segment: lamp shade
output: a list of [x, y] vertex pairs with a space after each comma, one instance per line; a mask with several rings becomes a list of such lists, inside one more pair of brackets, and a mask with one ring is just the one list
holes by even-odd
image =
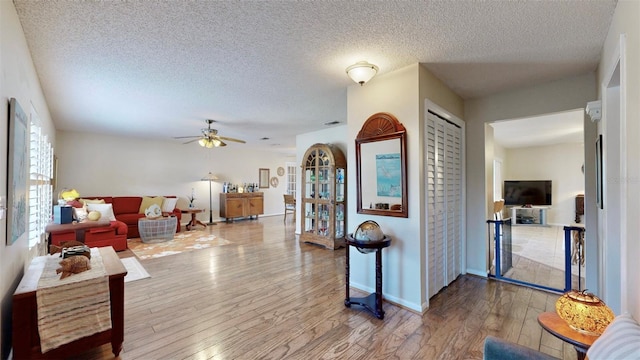
[[379, 69], [376, 65], [371, 64], [366, 61], [361, 61], [348, 67], [346, 71], [349, 77], [354, 81], [362, 86], [363, 85], [376, 75]]
[[218, 177], [210, 172], [202, 178], [201, 181], [214, 181], [219, 179]]
[[76, 189], [64, 189], [60, 191], [59, 195], [59, 199], [61, 199], [67, 201], [71, 201], [76, 199], [80, 197], [80, 195]]
[[570, 327], [579, 332], [590, 335], [599, 336], [614, 318], [613, 312], [604, 302], [594, 295], [585, 291], [571, 290], [559, 298], [555, 304], [557, 313]]

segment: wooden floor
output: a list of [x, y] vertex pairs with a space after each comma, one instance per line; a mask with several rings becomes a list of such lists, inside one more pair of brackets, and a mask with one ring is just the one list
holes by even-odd
[[[535, 319], [540, 312], [554, 310], [556, 295], [472, 276], [462, 276], [432, 299], [430, 308], [423, 316], [385, 302], [385, 320], [379, 320], [355, 306], [347, 309], [344, 305], [344, 250], [331, 251], [297, 241], [292, 220], [283, 225], [282, 216], [210, 226], [210, 231], [232, 242], [228, 245], [140, 261], [152, 277], [125, 284], [125, 343], [120, 358], [127, 359], [482, 359], [483, 338], [494, 335], [564, 359], [576, 359], [573, 348], [543, 331]], [[77, 358], [88, 359], [112, 359], [110, 346], [106, 345]], [[128, 251], [120, 253], [121, 257], [133, 255]]]

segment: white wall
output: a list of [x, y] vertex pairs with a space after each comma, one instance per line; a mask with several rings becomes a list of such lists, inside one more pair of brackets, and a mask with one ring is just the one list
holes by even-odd
[[[44, 133], [48, 135], [51, 142], [55, 143], [55, 134], [48, 107], [41, 88], [13, 2], [0, 0], [0, 115], [5, 119], [0, 127], [0, 139], [3, 139], [0, 148], [0, 193], [6, 205], [7, 187], [7, 148], [8, 128], [7, 124], [8, 106], [10, 98], [16, 98], [29, 117], [32, 104], [39, 116]], [[34, 250], [30, 255], [27, 238], [21, 239], [10, 246], [6, 245], [6, 217], [0, 220], [0, 292], [1, 309], [0, 324], [1, 334], [0, 338], [1, 358], [6, 358], [11, 348], [11, 311], [12, 295], [31, 257], [38, 255]]]
[[[376, 77], [364, 86], [352, 85], [347, 89], [348, 125], [348, 137], [353, 140], [348, 145], [347, 167], [348, 171], [348, 233], [353, 232], [358, 225], [367, 220], [374, 220], [379, 224], [384, 233], [392, 238], [391, 246], [383, 251], [383, 293], [385, 298], [414, 310], [421, 311], [421, 283], [420, 224], [420, 201], [414, 201], [420, 198], [419, 161], [419, 140], [418, 63], [390, 73]], [[408, 204], [408, 218], [400, 218], [357, 214], [357, 189], [355, 147], [355, 139], [365, 121], [372, 115], [379, 112], [387, 112], [393, 114], [407, 129], [407, 155], [408, 195], [410, 200]], [[350, 249], [351, 268], [350, 281], [351, 286], [371, 292], [375, 291], [375, 256], [366, 254]]]
[[[179, 197], [178, 207], [187, 207], [187, 198], [194, 188], [197, 206], [206, 210], [198, 215], [198, 220], [209, 221], [209, 182], [200, 181], [209, 171], [219, 177], [218, 181], [212, 183], [213, 221], [219, 221], [219, 194], [222, 190], [223, 182], [242, 183], [258, 182], [259, 168], [269, 168], [271, 177], [276, 176], [280, 180], [277, 188], [260, 189], [264, 194], [264, 216], [283, 214], [283, 198], [286, 188], [285, 177], [278, 177], [276, 171], [279, 166], [284, 167], [287, 161], [293, 161], [294, 157], [276, 153], [258, 152], [243, 148], [243, 144], [230, 143], [225, 147], [209, 149], [200, 147], [197, 143], [185, 144], [171, 140], [167, 141], [131, 138], [63, 131], [59, 131], [57, 137], [56, 155], [58, 156], [58, 188], [75, 188], [84, 196], [163, 195], [174, 195]], [[183, 217], [182, 222], [186, 223], [188, 219]]]
[[[637, 237], [640, 232], [640, 205], [638, 199], [640, 192], [640, 164], [639, 160], [640, 144], [637, 139], [640, 138], [640, 88], [640, 32], [640, 2], [636, 1], [622, 0], [618, 2], [604, 46], [598, 71], [598, 85], [602, 85], [608, 82], [609, 71], [617, 60], [615, 56], [616, 49], [619, 45], [621, 33], [626, 36], [626, 45], [621, 74], [625, 86], [622, 101], [625, 105], [621, 115], [621, 125], [624, 130], [621, 136], [626, 144], [626, 149], [622, 159], [623, 169], [622, 174], [610, 174], [610, 180], [618, 180], [626, 188], [627, 196], [625, 207], [622, 211], [624, 220], [622, 233], [627, 235], [621, 240], [619, 252], [622, 256], [618, 275], [617, 271], [607, 275], [621, 278], [621, 311], [630, 311], [636, 320], [640, 320], [640, 273], [638, 263], [640, 256], [640, 242]], [[615, 134], [609, 134], [613, 144], [617, 143]]]
[[[487, 156], [493, 157], [493, 149], [489, 155], [485, 151], [485, 127], [487, 123], [500, 120], [526, 117], [581, 108], [596, 98], [595, 73], [584, 75], [497, 94], [482, 98], [467, 100], [465, 104], [466, 139], [467, 229], [467, 270], [486, 274], [487, 264], [487, 228], [486, 221], [489, 217], [488, 193], [492, 192], [492, 184], [487, 181], [487, 173], [492, 170], [491, 161], [487, 162]], [[594, 197], [587, 189], [595, 189], [595, 175], [592, 182], [588, 175], [594, 174], [594, 145], [585, 143], [585, 178], [587, 179], [585, 187], [585, 197]], [[596, 126], [587, 120], [584, 125], [587, 134]], [[585, 212], [587, 205], [595, 206], [595, 202], [586, 201]], [[586, 274], [589, 282], [590, 274]], [[477, 211], [485, 208], [484, 212]], [[492, 143], [489, 148], [494, 149]]]
[[[427, 303], [426, 295], [426, 266], [425, 233], [423, 221], [424, 215], [423, 163], [422, 138], [424, 117], [424, 100], [428, 98], [457, 116], [462, 114], [462, 100], [419, 64], [415, 64], [377, 77], [363, 86], [353, 85], [348, 88], [348, 156], [348, 231], [352, 232], [359, 224], [367, 220], [374, 220], [379, 224], [384, 232], [392, 238], [392, 245], [383, 251], [383, 294], [386, 299], [416, 311], [423, 311]], [[392, 114], [403, 124], [407, 131], [407, 173], [408, 195], [408, 218], [356, 214], [356, 184], [355, 139], [365, 121], [372, 115], [379, 112], [387, 112]], [[375, 257], [350, 250], [352, 272], [350, 279], [352, 286], [371, 292], [375, 290]]]
[[584, 144], [560, 144], [548, 146], [506, 149], [506, 160], [504, 164], [505, 174], [504, 180], [552, 180], [552, 205], [547, 214], [547, 223], [554, 225], [571, 225], [575, 223], [575, 195], [584, 193], [584, 175], [581, 168], [584, 163]]

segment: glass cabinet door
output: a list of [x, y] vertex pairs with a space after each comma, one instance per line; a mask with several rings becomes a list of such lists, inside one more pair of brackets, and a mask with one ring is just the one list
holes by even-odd
[[345, 191], [345, 168], [336, 168], [335, 191], [335, 234], [336, 238], [344, 238], [345, 234]]

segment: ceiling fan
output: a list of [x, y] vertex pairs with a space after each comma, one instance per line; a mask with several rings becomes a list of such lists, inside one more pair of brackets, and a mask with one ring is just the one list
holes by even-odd
[[218, 130], [211, 128], [211, 124], [215, 122], [215, 120], [207, 119], [206, 122], [209, 127], [201, 129], [202, 134], [203, 135], [174, 137], [174, 139], [178, 139], [195, 138], [185, 142], [182, 144], [188, 144], [194, 142], [198, 142], [200, 146], [208, 148], [219, 147], [228, 145], [222, 140], [231, 141], [241, 143], [247, 143], [243, 140], [237, 139], [218, 135]]

